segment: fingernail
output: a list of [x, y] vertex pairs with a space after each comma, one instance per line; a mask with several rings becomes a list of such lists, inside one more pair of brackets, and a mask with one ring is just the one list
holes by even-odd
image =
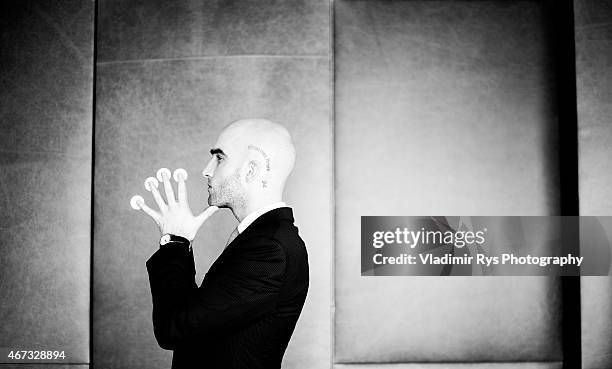
[[179, 168], [174, 171], [173, 177], [176, 182], [179, 182], [180, 179], [185, 180], [187, 180], [188, 176], [188, 175], [185, 169], [181, 168]]
[[161, 168], [157, 171], [156, 176], [159, 181], [163, 181], [169, 179], [171, 175], [171, 173], [169, 169], [165, 168]]
[[152, 192], [152, 187], [150, 186], [154, 186], [156, 188], [158, 188], [159, 184], [158, 180], [156, 178], [152, 177], [148, 177], [145, 181], [144, 184], [145, 189], [150, 192], [151, 190]]
[[137, 195], [134, 195], [130, 200], [130, 206], [135, 210], [140, 210], [140, 203], [141, 205], [144, 201], [144, 200], [141, 196]]

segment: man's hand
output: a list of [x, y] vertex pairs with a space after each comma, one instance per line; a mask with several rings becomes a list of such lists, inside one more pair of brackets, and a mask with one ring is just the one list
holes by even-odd
[[[175, 197], [170, 177], [172, 173], [166, 168], [160, 168], [156, 175], [157, 179], [152, 177], [147, 178], [144, 184], [146, 190], [151, 192], [159, 208], [159, 212], [154, 210], [147, 206], [143, 198], [137, 195], [133, 197], [130, 202], [133, 209], [142, 210], [152, 218], [158, 226], [162, 235], [167, 233], [183, 237], [192, 241], [202, 225], [210, 216], [216, 212], [219, 208], [215, 206], [210, 206], [197, 216], [194, 216], [189, 206], [187, 199], [187, 194], [185, 182], [187, 178], [187, 172], [183, 169], [176, 169], [173, 176], [174, 180], [178, 183], [178, 201]], [[158, 190], [159, 182], [163, 182], [166, 202]]]

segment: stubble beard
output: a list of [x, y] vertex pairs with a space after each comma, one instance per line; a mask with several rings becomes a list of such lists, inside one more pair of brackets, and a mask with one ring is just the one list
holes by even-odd
[[208, 202], [209, 206], [216, 206], [220, 208], [232, 208], [238, 200], [239, 202], [241, 191], [239, 172], [237, 169], [236, 172], [222, 183], [216, 186], [211, 187], [209, 193]]

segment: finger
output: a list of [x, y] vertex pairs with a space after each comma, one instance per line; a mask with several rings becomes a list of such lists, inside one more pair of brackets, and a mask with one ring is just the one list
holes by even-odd
[[163, 212], [167, 210], [167, 205], [160, 194], [158, 189], [159, 183], [154, 177], [148, 177], [145, 181], [145, 188], [146, 190], [151, 192], [153, 196], [155, 201], [157, 204], [159, 209]]
[[196, 219], [199, 225], [200, 226], [211, 216], [217, 211], [220, 209], [216, 206], [210, 206], [197, 216]]
[[156, 175], [159, 180], [160, 178], [163, 183], [166, 196], [166, 200], [169, 206], [175, 204], [176, 200], [174, 196], [174, 192], [170, 180], [171, 173], [169, 169], [165, 168], [160, 168]]
[[167, 174], [168, 176], [168, 178], [171, 174], [170, 170], [166, 168], [161, 168], [157, 171], [156, 176], [159, 182], [163, 182], [163, 178], [162, 174]]
[[186, 186], [185, 182], [188, 177], [187, 173], [184, 169], [180, 168], [179, 168], [174, 171], [173, 177], [174, 179], [178, 184], [178, 202], [181, 203], [187, 203], [187, 195]]
[[159, 225], [161, 215], [146, 205], [146, 204], [143, 199], [142, 201], [137, 201], [138, 206], [139, 204], [140, 209], [144, 211], [147, 214]]
[[180, 176], [183, 176], [183, 179], [186, 180], [188, 176], [187, 172], [185, 169], [181, 168], [178, 168], [174, 171], [173, 176], [174, 180], [178, 182], [180, 178]]
[[130, 206], [135, 210], [140, 210], [140, 207], [139, 202], [144, 202], [144, 199], [141, 197], [143, 196], [135, 195], [130, 200]]
[[153, 186], [157, 188], [159, 185], [159, 183], [157, 179], [153, 177], [147, 177], [149, 178], [145, 179], [144, 186], [147, 191], [151, 191], [151, 189]]

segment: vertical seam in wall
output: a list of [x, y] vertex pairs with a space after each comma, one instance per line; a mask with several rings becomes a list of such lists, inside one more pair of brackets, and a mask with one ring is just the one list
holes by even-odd
[[334, 41], [335, 33], [334, 0], [329, 0], [329, 66], [330, 102], [331, 146], [331, 190], [331, 249], [330, 272], [330, 280], [331, 284], [330, 293], [330, 300], [331, 304], [330, 309], [330, 345], [330, 368], [333, 369], [335, 361], [335, 261], [336, 233], [336, 206], [335, 197], [336, 187], [335, 183], [336, 175], [336, 149], [335, 114], [335, 46]]
[[94, 369], [94, 318], [94, 231], [94, 211], [95, 165], [95, 143], [96, 109], [96, 82], [97, 78], [96, 71], [97, 49], [98, 7], [98, 0], [93, 0], [94, 11], [93, 28], [93, 56], [92, 60], [93, 68], [92, 99], [92, 129], [91, 164], [91, 176], [90, 209], [91, 213], [90, 220], [90, 287], [89, 332], [89, 368]]
[[[554, 42], [555, 52], [557, 88], [557, 107], [559, 132], [558, 145], [558, 159], [560, 203], [560, 212], [562, 216], [579, 216], [578, 161], [578, 132], [576, 86], [575, 49], [573, 0], [549, 1], [553, 12]], [[563, 368], [578, 368], [582, 367], [581, 336], [580, 274], [577, 267], [571, 275], [561, 277], [561, 298], [562, 310], [561, 321]], [[562, 221], [562, 240], [561, 250], [563, 254], [570, 253], [577, 256], [580, 254], [579, 219], [567, 219]]]

